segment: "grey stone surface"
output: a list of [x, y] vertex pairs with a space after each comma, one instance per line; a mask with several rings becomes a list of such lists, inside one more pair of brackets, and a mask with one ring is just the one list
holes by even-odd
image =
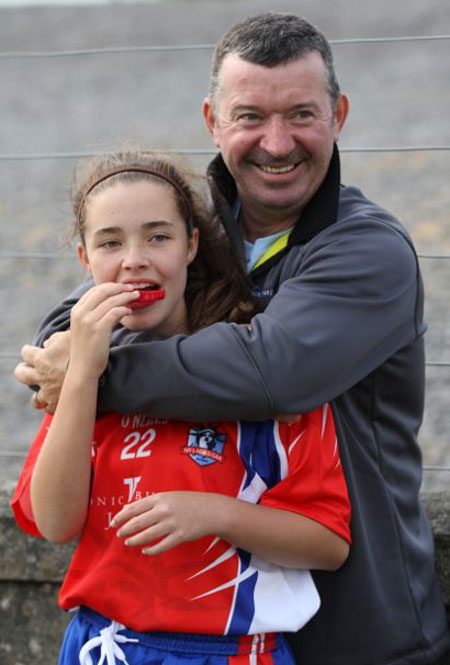
[[0, 664], [5, 665], [54, 665], [57, 661], [57, 657], [65, 627], [70, 617], [59, 609], [57, 602], [58, 585], [54, 583], [37, 583], [9, 581], [0, 580]]
[[1, 572], [1, 579], [5, 581], [43, 583], [47, 582], [56, 583], [62, 581], [73, 547], [72, 545], [59, 545], [55, 547], [48, 542], [22, 533], [19, 539], [17, 535], [17, 528], [12, 519], [3, 519], [0, 534]]
[[29, 536], [19, 530], [15, 523], [9, 504], [11, 491], [0, 490], [0, 665], [50, 665], [56, 661], [64, 629], [71, 616], [61, 611], [57, 604], [58, 591], [73, 550], [74, 544], [54, 546], [43, 540]]
[[450, 609], [450, 491], [445, 492], [425, 492], [422, 496], [428, 515], [430, 519], [434, 535], [436, 551], [436, 565], [441, 585], [447, 605]]

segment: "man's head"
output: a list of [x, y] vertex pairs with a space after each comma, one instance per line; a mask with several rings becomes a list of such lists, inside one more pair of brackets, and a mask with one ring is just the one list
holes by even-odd
[[247, 18], [229, 30], [219, 42], [215, 54], [210, 97], [205, 100], [204, 114], [207, 125], [236, 183], [242, 204], [244, 224], [248, 237], [268, 234], [293, 225], [303, 209], [319, 187], [327, 172], [334, 144], [346, 119], [348, 105], [346, 97], [340, 94], [333, 67], [331, 50], [323, 35], [307, 22], [297, 16], [273, 13]]
[[324, 35], [308, 22], [297, 15], [272, 12], [268, 12], [246, 18], [233, 26], [224, 34], [217, 44], [214, 52], [209, 94], [210, 101], [215, 107], [220, 90], [220, 72], [223, 60], [229, 54], [236, 54], [245, 61], [271, 68], [292, 61], [304, 56], [311, 51], [317, 51], [321, 56], [327, 71], [327, 87], [333, 107], [339, 97], [340, 91], [334, 67], [333, 55], [329, 44]]

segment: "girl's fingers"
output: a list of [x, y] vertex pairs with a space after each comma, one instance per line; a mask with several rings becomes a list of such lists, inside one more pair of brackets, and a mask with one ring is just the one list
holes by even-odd
[[73, 309], [76, 312], [92, 311], [111, 301], [113, 305], [116, 304], [125, 304], [139, 298], [139, 291], [133, 289], [132, 285], [112, 282], [107, 282], [95, 286], [83, 295]]
[[154, 503], [153, 497], [157, 495], [152, 495], [138, 500], [124, 506], [114, 517], [111, 523], [113, 528], [117, 528], [134, 518], [148, 511], [153, 507]]
[[107, 312], [100, 320], [106, 325], [109, 330], [115, 327], [123, 317], [132, 314], [132, 309], [125, 306], [115, 307]]
[[91, 302], [94, 306], [102, 301], [109, 296], [121, 293], [131, 292], [134, 290], [132, 284], [125, 284], [118, 282], [103, 282], [91, 288], [80, 298], [78, 302], [81, 303]]
[[154, 545], [145, 547], [141, 550], [143, 554], [152, 556], [160, 554], [169, 550], [177, 545], [181, 542], [178, 537], [174, 534], [168, 534], [167, 536]]
[[80, 306], [76, 305], [72, 310], [71, 317], [71, 323], [76, 325], [85, 323], [91, 325], [101, 321], [117, 323], [124, 315], [129, 315], [132, 311], [128, 305], [139, 296], [137, 292], [126, 292], [108, 296], [108, 297], [94, 305], [94, 301], [90, 300]]
[[118, 529], [117, 534], [118, 538], [125, 538], [133, 534], [140, 532], [144, 529], [151, 527], [157, 522], [156, 517], [153, 513], [153, 511], [147, 511], [141, 515], [134, 517], [130, 519]]
[[124, 544], [128, 547], [134, 547], [139, 546], [146, 545], [165, 536], [169, 535], [169, 531], [168, 527], [161, 524], [156, 524], [139, 532], [129, 536], [124, 540]]

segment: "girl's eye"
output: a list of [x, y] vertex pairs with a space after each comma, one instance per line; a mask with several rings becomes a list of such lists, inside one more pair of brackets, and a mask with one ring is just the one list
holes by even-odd
[[152, 242], [156, 244], [160, 244], [168, 240], [169, 240], [169, 236], [165, 234], [155, 234], [150, 237], [150, 242]]
[[118, 247], [120, 244], [118, 240], [109, 240], [101, 243], [100, 247], [107, 249], [110, 249]]

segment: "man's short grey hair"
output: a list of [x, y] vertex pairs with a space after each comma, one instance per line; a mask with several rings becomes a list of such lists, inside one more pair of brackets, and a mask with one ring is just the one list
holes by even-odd
[[248, 17], [231, 27], [222, 37], [217, 44], [214, 53], [209, 95], [212, 106], [216, 106], [218, 96], [220, 89], [220, 72], [223, 60], [229, 54], [235, 54], [244, 60], [251, 63], [271, 67], [290, 62], [306, 55], [311, 52], [316, 51], [320, 54], [323, 60], [328, 74], [327, 89], [334, 109], [340, 93], [339, 86], [335, 72], [332, 51], [329, 43], [323, 34], [311, 24], [297, 15], [277, 12], [267, 12]]

